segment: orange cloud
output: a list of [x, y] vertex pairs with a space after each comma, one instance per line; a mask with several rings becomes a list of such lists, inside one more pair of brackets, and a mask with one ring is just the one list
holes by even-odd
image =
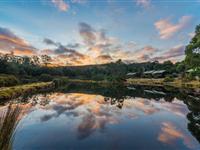
[[27, 56], [36, 55], [36, 53], [34, 51], [30, 50], [26, 49], [28, 50], [23, 50], [23, 51], [16, 49], [14, 51], [13, 49], [13, 54], [19, 56]]
[[0, 40], [3, 41], [8, 41], [8, 42], [22, 46], [28, 46], [28, 45], [24, 40], [17, 38], [9, 37], [4, 35], [0, 35]]
[[112, 61], [112, 57], [109, 55], [101, 55], [96, 58], [99, 62], [106, 63], [111, 62]]
[[29, 42], [27, 42], [21, 38], [17, 36], [12, 32], [9, 29], [5, 28], [1, 28], [0, 26], [0, 47], [1, 51], [5, 51], [2, 53], [7, 53], [14, 52], [14, 54], [26, 55], [35, 54], [37, 50], [32, 46], [27, 43]]

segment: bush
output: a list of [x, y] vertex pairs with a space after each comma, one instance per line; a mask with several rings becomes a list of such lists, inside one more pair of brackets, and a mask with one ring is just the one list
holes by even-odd
[[23, 76], [22, 75], [20, 80], [22, 84], [32, 83], [37, 82], [38, 82], [38, 79], [35, 77], [27, 75]]
[[185, 79], [189, 81], [193, 80], [197, 80], [200, 76], [200, 68], [196, 68], [195, 70], [194, 68], [194, 71], [187, 73], [185, 78], [187, 78]]
[[62, 86], [68, 83], [68, 78], [66, 77], [62, 77], [58, 78], [55, 78], [53, 81], [53, 82], [56, 88], [57, 87]]
[[51, 75], [47, 74], [41, 74], [39, 77], [39, 81], [46, 82], [52, 81], [53, 79], [53, 77]]
[[113, 83], [123, 83], [125, 81], [123, 77], [121, 76], [110, 76], [106, 78], [107, 81]]
[[174, 78], [169, 76], [167, 76], [166, 78], [165, 76], [164, 82], [173, 82], [174, 80]]
[[0, 87], [13, 86], [19, 84], [19, 80], [13, 75], [0, 75]]

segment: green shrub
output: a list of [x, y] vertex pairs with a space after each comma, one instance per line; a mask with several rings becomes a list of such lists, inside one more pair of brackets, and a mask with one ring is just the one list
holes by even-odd
[[47, 74], [41, 74], [39, 77], [39, 81], [46, 82], [52, 81], [53, 79], [53, 77], [51, 75]]
[[60, 78], [55, 78], [53, 81], [53, 82], [56, 88], [57, 87], [62, 86], [68, 83], [68, 81], [69, 81], [67, 77], [58, 77]]
[[174, 80], [174, 78], [169, 76], [167, 76], [166, 78], [165, 76], [164, 82], [173, 82]]
[[110, 76], [106, 78], [106, 81], [113, 83], [123, 83], [124, 82], [124, 78], [121, 76]]
[[22, 76], [20, 80], [22, 84], [32, 83], [40, 81], [38, 79], [38, 78], [32, 76], [26, 75], [24, 76]]
[[185, 77], [187, 81], [195, 80], [200, 77], [200, 69], [198, 68], [193, 71], [188, 73], [187, 73]]
[[19, 80], [13, 75], [0, 75], [0, 87], [13, 86], [19, 84]]

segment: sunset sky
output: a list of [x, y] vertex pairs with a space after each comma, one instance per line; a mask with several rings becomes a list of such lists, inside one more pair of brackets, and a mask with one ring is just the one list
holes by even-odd
[[195, 25], [200, 24], [200, 0], [28, 0], [0, 0], [0, 53], [9, 53], [14, 52], [15, 55], [27, 55], [29, 56], [46, 54], [53, 57], [52, 63], [63, 65], [77, 65], [98, 64], [110, 62], [120, 59], [127, 62], [140, 62], [157, 60], [161, 62], [166, 60], [179, 61], [184, 58], [184, 48], [188, 43], [194, 34]]

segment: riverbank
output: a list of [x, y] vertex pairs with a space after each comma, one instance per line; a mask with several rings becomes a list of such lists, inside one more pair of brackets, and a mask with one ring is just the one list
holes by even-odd
[[70, 83], [106, 83], [103, 81], [97, 81], [89, 80], [71, 79], [63, 78], [59, 78], [55, 80], [50, 82], [41, 82], [26, 84], [14, 86], [8, 87], [1, 87], [0, 90], [0, 102], [3, 101], [12, 99], [17, 98], [24, 95], [33, 94], [41, 91], [45, 91], [50, 90], [54, 88], [58, 88], [65, 85], [65, 84]]
[[[58, 88], [61, 86], [63, 86], [68, 83], [95, 83], [103, 85], [116, 84], [111, 82], [105, 81], [84, 80], [76, 79], [67, 79], [64, 83], [64, 79], [58, 79], [59, 83], [58, 86], [56, 86], [57, 82], [55, 82], [55, 80], [52, 82], [43, 82], [27, 84], [9, 87], [4, 87], [0, 88], [0, 101], [8, 100], [11, 99], [19, 97], [25, 95], [37, 93], [37, 92], [50, 90], [54, 88]], [[166, 82], [165, 79], [152, 79], [142, 78], [138, 78], [136, 79], [127, 79], [127, 82], [126, 80], [125, 84], [132, 85], [138, 85], [157, 86], [169, 86], [179, 88], [196, 89], [200, 89], [200, 82], [198, 81], [182, 81], [178, 79], [174, 79], [176, 80], [170, 82]], [[119, 83], [122, 84], [124, 84], [123, 83]]]
[[155, 79], [139, 78], [134, 78], [130, 79], [127, 79], [126, 84], [141, 85], [157, 86], [170, 86], [180, 88], [188, 88], [195, 89], [200, 88], [200, 81], [185, 81], [178, 79], [174, 79], [174, 81], [168, 82], [170, 81], [166, 82], [165, 83], [165, 79]]
[[20, 96], [22, 96], [26, 94], [30, 94], [35, 93], [39, 91], [46, 90], [53, 88], [54, 86], [53, 82], [41, 82], [37, 83], [34, 83], [22, 85], [15, 86], [9, 87], [0, 88], [0, 101], [5, 100], [7, 100], [19, 97]]

